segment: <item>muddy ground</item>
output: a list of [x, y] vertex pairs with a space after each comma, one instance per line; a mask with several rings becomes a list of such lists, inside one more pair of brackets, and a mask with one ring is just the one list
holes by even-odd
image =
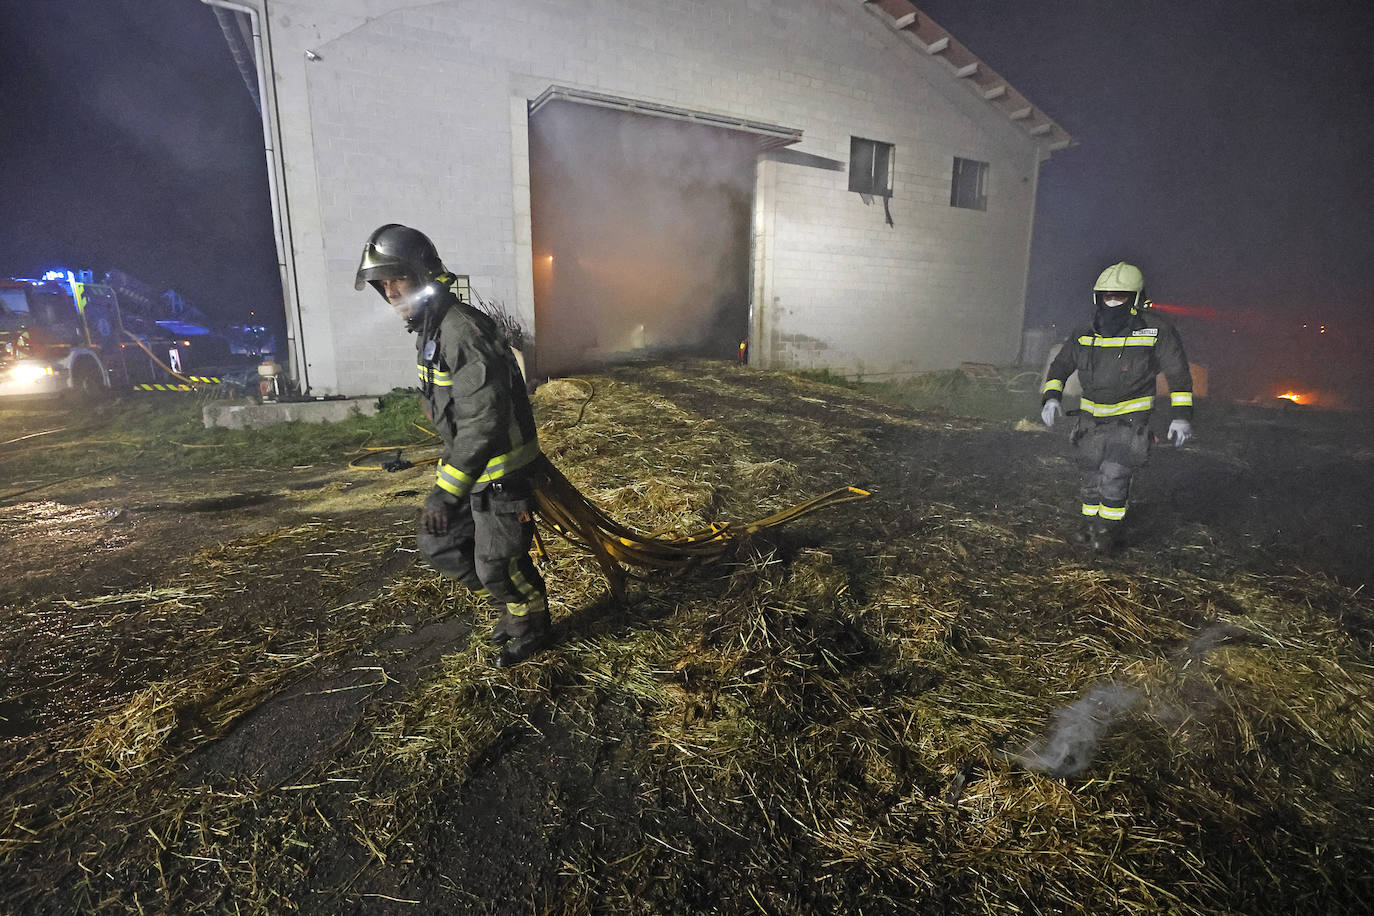
[[[565, 645], [613, 645], [662, 626], [687, 606], [732, 601], [739, 567], [700, 569], [683, 580], [641, 583], [631, 609], [614, 608], [600, 593], [593, 570], [560, 543], [549, 576], [559, 643], [511, 676], [485, 669], [487, 612], [416, 563], [411, 532], [431, 467], [393, 473], [349, 468], [343, 455], [335, 466], [168, 474], [156, 468], [55, 481], [1, 479], [0, 538], [0, 909], [9, 912], [815, 912], [833, 905], [822, 879], [883, 890], [853, 912], [945, 912], [1065, 908], [1005, 890], [989, 899], [973, 876], [943, 875], [902, 899], [889, 876], [810, 874], [776, 851], [774, 873], [750, 871], [736, 853], [751, 844], [788, 842], [729, 804], [702, 801], [700, 810], [644, 781], [650, 714], [629, 691], [604, 688], [560, 655]], [[711, 364], [619, 369], [600, 379], [589, 413], [627, 392], [664, 406], [662, 430], [619, 428], [622, 437], [661, 437], [665, 466], [688, 481], [698, 472], [671, 458], [675, 435], [718, 442], [717, 463], [785, 461], [792, 478], [768, 492], [723, 480], [709, 509], [738, 522], [846, 483], [873, 490], [872, 499], [782, 528], [749, 555], [791, 562], [824, 550], [860, 599], [902, 557], [949, 549], [984, 524], [1021, 546], [1001, 558], [1023, 574], [1089, 568], [1126, 580], [1154, 575], [1323, 582], [1345, 634], [1367, 651], [1372, 643], [1366, 589], [1374, 572], [1374, 423], [1369, 414], [1201, 404], [1187, 449], [1157, 449], [1134, 494], [1129, 546], [1114, 558], [1091, 559], [1062, 541], [1074, 523], [1076, 472], [1067, 459], [1066, 433], [879, 405], [849, 391]], [[431, 708], [453, 667], [485, 672], [472, 697], [510, 714], [467, 742], [460, 766], [392, 752], [413, 740], [397, 724], [421, 721], [403, 709]], [[616, 438], [588, 443], [562, 431], [578, 408], [576, 391], [538, 401], [550, 455], [587, 490], [578, 466], [600, 469], [603, 487], [631, 487], [653, 468], [615, 465]], [[1257, 886], [1196, 892], [1179, 910], [1271, 909]], [[880, 665], [879, 632], [834, 641], [860, 665]], [[908, 792], [945, 793], [945, 770], [908, 763]], [[1290, 879], [1317, 908], [1350, 902], [1309, 875]], [[0, 425], [0, 440], [14, 440], [65, 420], [22, 414], [31, 425]], [[733, 811], [746, 835], [728, 830]]]

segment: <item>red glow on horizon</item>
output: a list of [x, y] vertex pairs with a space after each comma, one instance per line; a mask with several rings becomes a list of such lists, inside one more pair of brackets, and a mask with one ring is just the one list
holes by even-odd
[[1221, 312], [1215, 307], [1203, 305], [1186, 305], [1171, 303], [1152, 302], [1151, 307], [1167, 314], [1183, 317], [1195, 318], [1206, 321], [1218, 321], [1222, 320]]

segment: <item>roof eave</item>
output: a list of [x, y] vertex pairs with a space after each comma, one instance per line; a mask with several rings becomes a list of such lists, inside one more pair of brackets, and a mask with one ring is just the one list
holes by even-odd
[[1054, 153], [1077, 144], [1072, 136], [945, 30], [908, 0], [860, 0], [868, 11], [915, 49], [943, 62], [953, 80], [966, 86], [969, 92], [1009, 120], [1040, 147], [1042, 162]]

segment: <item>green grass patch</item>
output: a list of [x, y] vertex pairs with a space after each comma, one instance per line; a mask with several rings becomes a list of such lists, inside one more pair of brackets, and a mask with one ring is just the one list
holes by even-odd
[[379, 398], [379, 413], [368, 418], [359, 414], [342, 421], [313, 423], [294, 421], [260, 428], [237, 430], [204, 427], [202, 416], [203, 400], [195, 395], [118, 398], [87, 407], [73, 407], [54, 402], [29, 402], [0, 406], [0, 440], [13, 440], [2, 446], [8, 484], [48, 478], [57, 473], [76, 475], [109, 472], [291, 467], [321, 463], [341, 464], [369, 449], [406, 446], [430, 440], [429, 429], [414, 392], [399, 389]]
[[960, 369], [931, 372], [896, 381], [870, 382], [850, 380], [826, 370], [798, 373], [808, 380], [860, 392], [885, 403], [913, 409], [942, 412], [985, 420], [1011, 422], [1036, 416], [1039, 410], [1038, 373], [1010, 367], [999, 367], [979, 375], [971, 375]]

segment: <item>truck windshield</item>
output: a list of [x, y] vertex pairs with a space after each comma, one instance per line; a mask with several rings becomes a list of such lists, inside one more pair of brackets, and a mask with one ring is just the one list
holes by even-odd
[[0, 289], [0, 314], [10, 315], [27, 316], [29, 312], [29, 306], [25, 292], [21, 289]]
[[45, 284], [36, 288], [31, 299], [32, 314], [36, 323], [51, 328], [57, 329], [70, 325], [74, 330], [79, 319], [74, 303], [64, 287], [55, 284]]

